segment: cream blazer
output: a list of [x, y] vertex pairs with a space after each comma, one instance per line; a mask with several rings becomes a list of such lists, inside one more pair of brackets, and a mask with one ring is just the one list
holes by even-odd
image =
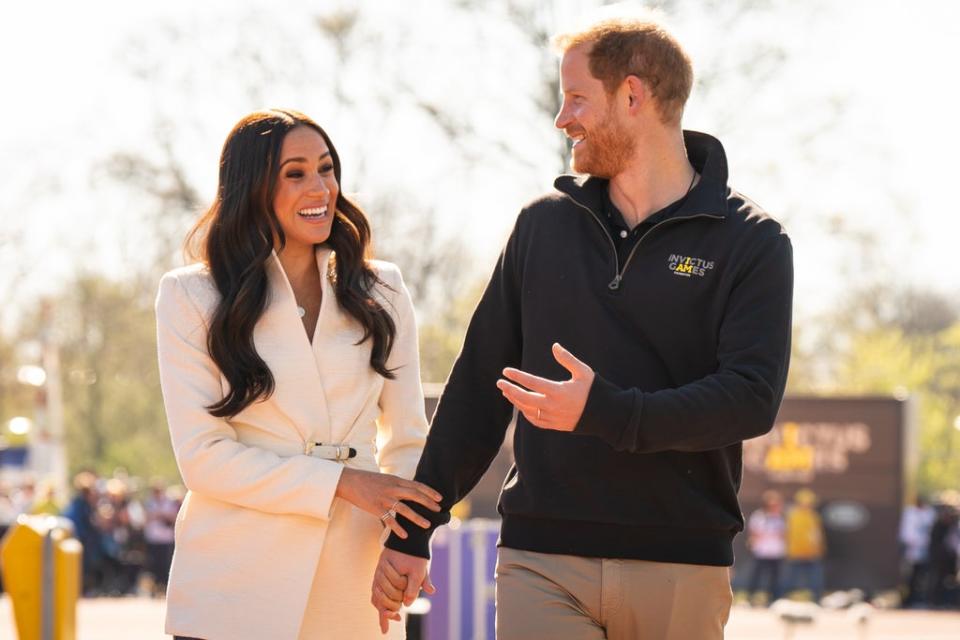
[[[206, 268], [195, 264], [163, 275], [156, 304], [161, 385], [176, 460], [188, 492], [176, 523], [176, 546], [167, 595], [166, 633], [211, 639], [297, 639], [315, 573], [319, 583], [327, 568], [319, 565], [332, 513], [353, 509], [352, 522], [359, 520], [377, 536], [381, 528], [375, 517], [333, 497], [344, 464], [307, 455], [308, 443], [350, 443], [361, 453], [347, 465], [412, 478], [428, 430], [420, 381], [415, 317], [410, 298], [396, 266], [378, 260], [371, 264], [387, 287], [378, 285], [373, 293], [393, 317], [398, 332], [387, 365], [396, 372], [395, 380], [386, 380], [369, 367], [370, 341], [357, 346], [363, 331], [338, 305], [327, 272], [331, 250], [321, 246], [316, 253], [323, 284], [323, 299], [312, 345], [298, 316], [294, 294], [275, 254], [268, 260], [269, 300], [254, 332], [254, 344], [275, 378], [275, 393], [265, 401], [254, 403], [230, 420], [211, 417], [204, 407], [222, 399], [227, 383], [206, 350], [207, 325], [220, 297]], [[324, 637], [354, 637], [348, 615]], [[331, 580], [340, 572], [359, 568], [330, 566]], [[362, 603], [375, 619], [367, 590]], [[335, 549], [322, 560], [336, 566]], [[373, 575], [360, 577], [369, 586]]]

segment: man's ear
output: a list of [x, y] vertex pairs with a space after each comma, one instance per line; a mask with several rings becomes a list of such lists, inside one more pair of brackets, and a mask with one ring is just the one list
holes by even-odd
[[631, 112], [642, 107], [645, 103], [649, 101], [651, 96], [646, 83], [638, 77], [634, 75], [628, 75], [624, 81], [623, 87], [627, 93], [628, 103], [628, 108]]

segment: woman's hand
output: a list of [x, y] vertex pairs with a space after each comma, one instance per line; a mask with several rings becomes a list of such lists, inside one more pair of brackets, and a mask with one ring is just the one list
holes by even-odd
[[422, 528], [429, 528], [431, 523], [401, 501], [406, 500], [418, 503], [435, 512], [440, 511], [439, 501], [443, 498], [438, 493], [426, 485], [388, 474], [345, 468], [342, 473], [336, 491], [336, 496], [377, 517], [399, 537], [406, 538], [407, 534], [397, 521], [395, 517], [398, 513]]

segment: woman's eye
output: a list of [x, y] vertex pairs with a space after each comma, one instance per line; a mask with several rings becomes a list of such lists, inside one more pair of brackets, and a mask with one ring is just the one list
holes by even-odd
[[294, 178], [292, 179], [303, 177], [303, 175], [302, 171], [296, 170], [294, 171], [290, 171], [286, 173], [286, 177], [289, 178]]
[[328, 173], [332, 171], [333, 171], [334, 167], [332, 164], [328, 164], [321, 167], [321, 173]]

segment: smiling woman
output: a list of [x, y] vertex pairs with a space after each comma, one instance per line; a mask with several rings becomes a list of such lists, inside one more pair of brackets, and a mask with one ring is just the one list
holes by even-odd
[[[255, 400], [272, 393], [273, 377], [248, 340], [267, 303], [267, 260], [275, 253], [293, 290], [308, 336], [312, 338], [321, 300], [320, 275], [314, 264], [314, 247], [325, 242], [335, 251], [330, 260], [338, 303], [364, 327], [364, 338], [372, 341], [370, 365], [387, 379], [394, 375], [384, 366], [396, 332], [392, 318], [371, 297], [371, 288], [379, 279], [366, 260], [371, 233], [367, 218], [355, 204], [339, 192], [341, 167], [338, 153], [324, 130], [304, 115], [291, 111], [276, 110], [252, 113], [240, 121], [230, 133], [222, 151], [218, 199], [191, 230], [186, 244], [189, 255], [207, 263], [222, 298], [213, 316], [207, 347], [231, 387], [222, 400], [210, 407], [214, 416], [223, 417], [234, 415]], [[332, 203], [334, 211], [318, 211]]]
[[313, 245], [325, 242], [330, 234], [333, 218], [332, 211], [328, 212], [329, 205], [337, 203], [339, 188], [330, 151], [324, 137], [310, 127], [299, 127], [292, 130], [284, 139], [280, 157], [280, 170], [273, 202], [273, 207], [287, 241], [285, 252], [311, 250]]
[[190, 638], [380, 638], [378, 613], [369, 603], [369, 591], [385, 528], [407, 537], [396, 518], [401, 514], [420, 527], [429, 525], [402, 500], [414, 501], [436, 512], [440, 496], [426, 485], [410, 481], [427, 431], [420, 381], [416, 329], [411, 301], [396, 266], [369, 258], [370, 229], [364, 213], [340, 192], [341, 163], [333, 143], [321, 127], [301, 113], [284, 109], [250, 113], [232, 129], [222, 149], [217, 199], [188, 236], [188, 249], [200, 262], [164, 275], [157, 301], [158, 341], [162, 389], [175, 456], [189, 493], [179, 516], [168, 592], [167, 633]]

